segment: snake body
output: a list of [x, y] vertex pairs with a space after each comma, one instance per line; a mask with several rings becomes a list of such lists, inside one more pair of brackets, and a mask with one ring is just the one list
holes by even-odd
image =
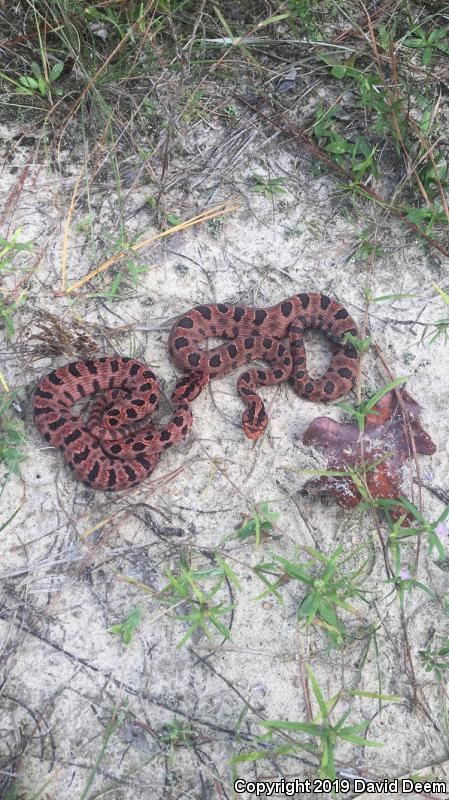
[[[248, 369], [239, 376], [237, 383], [238, 392], [246, 407], [242, 417], [243, 432], [248, 439], [257, 439], [269, 424], [263, 401], [257, 393], [257, 387], [277, 384], [289, 380], [297, 393], [315, 402], [335, 400], [350, 391], [356, 376], [358, 354], [353, 344], [341, 341], [345, 334], [358, 335], [356, 326], [346, 309], [335, 300], [321, 293], [299, 293], [269, 308], [255, 308], [220, 303], [196, 306], [179, 317], [171, 329], [168, 344], [170, 360], [184, 373], [178, 380], [171, 396], [174, 412], [170, 421], [162, 429], [156, 430], [149, 418], [158, 407], [160, 396], [159, 382], [150, 368], [132, 358], [112, 356], [71, 363], [56, 369], [40, 381], [33, 395], [33, 412], [36, 425], [49, 444], [59, 448], [75, 476], [91, 489], [113, 491], [133, 487], [145, 479], [158, 464], [162, 451], [181, 441], [187, 434], [192, 424], [191, 404], [208, 382], [256, 359], [265, 362], [268, 366]], [[332, 344], [333, 352], [329, 366], [321, 378], [313, 379], [307, 371], [304, 333], [309, 328], [320, 330]], [[73, 413], [73, 406], [85, 397], [98, 394], [86, 423]], [[211, 336], [225, 339], [223, 343], [208, 351], [200, 345]]]

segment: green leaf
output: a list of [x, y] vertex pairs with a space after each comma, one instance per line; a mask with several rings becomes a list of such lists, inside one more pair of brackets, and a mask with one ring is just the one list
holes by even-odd
[[333, 608], [322, 598], [319, 608], [319, 612], [323, 619], [338, 632], [340, 632], [341, 625]]
[[351, 147], [348, 142], [340, 137], [333, 141], [326, 146], [325, 149], [327, 151], [334, 154], [343, 154], [350, 151]]
[[344, 78], [347, 72], [347, 68], [345, 66], [341, 65], [335, 65], [332, 69], [331, 71], [331, 75], [336, 78], [339, 79]]
[[403, 44], [408, 47], [415, 48], [420, 48], [424, 46], [426, 42], [426, 41], [424, 34], [422, 38], [411, 38], [404, 40]]
[[435, 596], [434, 592], [427, 586], [421, 582], [419, 581], [413, 580], [409, 582], [415, 587], [419, 588], [423, 591], [427, 593], [430, 597], [434, 598]]
[[[399, 504], [413, 515], [422, 525], [425, 524], [424, 518], [418, 508], [406, 498], [401, 496], [399, 499]], [[396, 501], [386, 501], [392, 504], [391, 507], [394, 507]]]
[[108, 630], [109, 633], [118, 634], [122, 636], [122, 643], [126, 646], [130, 644], [141, 618], [141, 614], [140, 609], [135, 608], [122, 623], [112, 626]]
[[322, 714], [324, 719], [327, 719], [328, 715], [328, 709], [317, 680], [315, 675], [312, 669], [311, 665], [306, 662], [305, 666], [311, 682], [314, 693]]
[[51, 83], [55, 81], [60, 76], [62, 71], [64, 67], [64, 63], [62, 62], [56, 62], [52, 68], [49, 74], [49, 82]]
[[312, 578], [305, 572], [303, 568], [300, 564], [296, 564], [285, 559], [278, 555], [274, 556], [275, 561], [281, 563], [284, 568], [286, 573], [291, 577], [295, 578], [302, 581], [308, 585], [312, 585]]
[[183, 647], [200, 625], [200, 622], [194, 622], [189, 628], [186, 633], [178, 643], [177, 642], [176, 648], [179, 649]]
[[216, 6], [214, 6], [214, 10], [217, 16], [228, 36], [234, 39], [234, 34], [219, 8]]
[[19, 79], [21, 84], [29, 88], [34, 89], [38, 88], [38, 84], [36, 80], [35, 79], [28, 76], [21, 76]]
[[297, 613], [299, 618], [306, 618], [308, 625], [311, 625], [316, 613], [319, 608], [321, 599], [319, 593], [310, 593], [304, 598], [299, 607]]
[[445, 303], [449, 306], [449, 294], [448, 294], [441, 289], [437, 284], [433, 284], [433, 286], [437, 291]]
[[423, 52], [423, 65], [427, 67], [430, 63], [432, 58], [433, 53], [433, 49], [430, 47], [425, 47], [424, 51]]
[[368, 298], [370, 302], [383, 302], [389, 300], [394, 300], [414, 298], [418, 296], [414, 294], [405, 293], [403, 294], [388, 294], [375, 297], [371, 295]]
[[253, 761], [261, 759], [267, 759], [271, 757], [271, 752], [264, 750], [260, 750], [258, 751], [252, 751], [232, 757], [229, 762], [231, 765]]
[[239, 579], [235, 573], [229, 565], [221, 556], [217, 554], [216, 557], [218, 563], [221, 567], [224, 573], [229, 580], [237, 589], [241, 589], [241, 585]]
[[382, 700], [390, 702], [401, 702], [405, 699], [401, 696], [380, 694], [379, 693], [360, 690], [346, 690], [347, 694], [352, 696], [369, 697], [369, 698]]
[[270, 17], [262, 21], [257, 24], [256, 29], [259, 29], [268, 25], [287, 19], [291, 17], [291, 12], [287, 12], [285, 13], [277, 14]]
[[381, 742], [379, 742], [365, 739], [361, 737], [356, 736], [355, 734], [345, 733], [346, 729], [342, 729], [339, 734], [342, 738], [352, 743], [352, 744], [364, 747], [366, 746], [371, 747], [382, 747], [385, 745]]
[[277, 730], [298, 731], [307, 733], [314, 736], [322, 736], [322, 727], [313, 723], [292, 722], [280, 720], [263, 720], [259, 723], [264, 727], [271, 729]]
[[424, 208], [411, 208], [406, 215], [406, 218], [413, 223], [418, 223], [424, 220], [432, 219], [433, 213], [431, 210], [432, 209]]
[[343, 548], [342, 545], [339, 545], [334, 552], [328, 561], [327, 565], [323, 574], [323, 580], [326, 581], [330, 578], [335, 571], [337, 562], [341, 554]]
[[166, 216], [166, 219], [169, 224], [174, 226], [180, 224], [182, 221], [182, 219], [176, 215], [172, 213], [168, 213]]
[[40, 66], [37, 62], [33, 61], [32, 63], [31, 61], [31, 70], [36, 79], [37, 79], [38, 81], [42, 74]]
[[374, 394], [364, 405], [366, 410], [370, 411], [382, 397], [394, 388], [407, 380], [409, 376], [403, 376], [405, 377], [400, 377], [392, 381], [387, 385]]
[[114, 299], [116, 295], [121, 284], [123, 277], [123, 273], [119, 271], [114, 278], [110, 286], [108, 291], [108, 295], [109, 299]]

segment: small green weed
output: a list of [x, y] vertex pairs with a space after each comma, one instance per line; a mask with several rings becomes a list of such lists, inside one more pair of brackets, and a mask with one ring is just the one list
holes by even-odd
[[401, 608], [403, 608], [405, 603], [405, 597], [406, 593], [411, 594], [414, 590], [419, 589], [426, 592], [433, 600], [435, 596], [429, 587], [414, 578], [407, 567], [401, 567], [399, 562], [396, 564], [395, 577], [386, 580], [385, 582], [388, 583], [393, 584], [396, 589]]
[[239, 117], [239, 111], [237, 107], [232, 104], [227, 106], [224, 109], [224, 113], [229, 120], [234, 121], [238, 119]]
[[261, 193], [268, 199], [272, 199], [276, 194], [286, 194], [287, 192], [283, 185], [286, 179], [281, 177], [277, 178], [269, 179], [254, 173], [253, 178], [255, 182], [251, 189], [252, 192]]
[[[299, 604], [296, 617], [304, 622], [306, 626], [315, 625], [317, 620], [324, 629], [334, 647], [340, 646], [346, 635], [346, 629], [338, 614], [339, 608], [358, 616], [358, 611], [347, 602], [349, 598], [358, 597], [363, 598], [364, 592], [357, 585], [356, 580], [363, 572], [364, 566], [353, 572], [342, 574], [341, 568], [350, 556], [346, 557], [339, 563], [343, 548], [341, 544], [329, 558], [313, 548], [303, 547], [311, 557], [311, 561], [305, 564], [289, 561], [275, 554], [273, 560], [259, 565], [253, 570], [267, 587], [266, 591], [259, 595], [259, 599], [273, 593], [281, 603], [284, 603], [278, 589], [291, 580], [297, 581], [305, 587], [306, 592]], [[274, 577], [275, 581], [270, 580]]]
[[377, 415], [379, 412], [373, 411], [374, 406], [378, 403], [381, 398], [391, 390], [405, 381], [408, 377], [399, 377], [388, 384], [373, 395], [367, 400], [361, 403], [357, 406], [353, 406], [345, 403], [335, 403], [336, 406], [341, 408], [346, 412], [356, 418], [357, 424], [360, 432], [363, 433], [365, 428], [366, 418], [367, 414], [373, 414]]
[[287, 22], [293, 33], [297, 38], [305, 32], [307, 36], [314, 37], [319, 33], [316, 23], [316, 18], [313, 12], [316, 4], [313, 0], [287, 0], [287, 8], [290, 13]]
[[449, 54], [449, 44], [446, 42], [449, 29], [445, 27], [433, 29], [430, 33], [426, 34], [425, 30], [420, 26], [418, 26], [411, 31], [415, 35], [405, 38], [402, 42], [404, 46], [411, 48], [422, 50], [422, 61], [424, 66], [428, 66], [431, 62], [436, 52], [440, 52], [445, 54]]
[[253, 517], [245, 520], [237, 530], [237, 538], [244, 540], [254, 536], [257, 548], [260, 545], [261, 538], [270, 535], [274, 529], [274, 525], [280, 516], [279, 512], [271, 511], [267, 502], [263, 502], [259, 506], [255, 507]]
[[212, 219], [207, 222], [207, 229], [211, 236], [216, 239], [221, 235], [223, 231], [223, 227], [224, 219], [223, 217], [217, 217]]
[[[220, 556], [216, 556], [217, 566], [200, 569], [192, 569], [188, 564], [185, 557], [181, 558], [179, 574], [175, 576], [168, 568], [165, 573], [169, 583], [159, 593], [160, 600], [173, 608], [181, 604], [186, 607], [188, 613], [176, 616], [176, 620], [188, 623], [188, 630], [177, 645], [178, 649], [186, 644], [197, 630], [202, 630], [212, 644], [213, 638], [210, 628], [215, 628], [227, 640], [230, 635], [230, 631], [220, 619], [229, 615], [232, 611], [234, 606], [219, 602], [213, 605], [213, 600], [227, 579], [239, 588], [239, 583], [235, 574], [224, 560]], [[215, 580], [212, 588], [206, 590], [200, 586], [200, 581]]]
[[377, 242], [372, 240], [367, 230], [361, 232], [356, 250], [352, 256], [352, 258], [358, 261], [366, 261], [369, 257], [378, 258], [382, 258], [384, 255], [383, 247]]
[[176, 779], [173, 773], [177, 751], [183, 748], [191, 749], [196, 747], [198, 739], [197, 731], [187, 721], [183, 721], [174, 717], [172, 722], [167, 723], [160, 728], [157, 733], [157, 740], [161, 747], [167, 760], [168, 771], [167, 776], [169, 783], [172, 777]]
[[[173, 226], [181, 224], [183, 220], [179, 216], [172, 212], [166, 212], [165, 215], [165, 219], [169, 225]], [[153, 195], [149, 195], [145, 197], [145, 201], [152, 210], [156, 210], [158, 206], [157, 199]]]
[[320, 140], [329, 140], [324, 146], [324, 150], [333, 156], [336, 163], [340, 166], [349, 167], [356, 181], [361, 181], [366, 173], [376, 176], [379, 174], [378, 168], [375, 158], [376, 147], [371, 148], [366, 139], [359, 134], [353, 142], [345, 138], [338, 133], [333, 122], [333, 116], [340, 110], [336, 105], [330, 112], [325, 111], [321, 105], [316, 113], [315, 122], [312, 129], [316, 138]]
[[174, 226], [181, 224], [182, 220], [179, 216], [171, 212], [170, 212], [166, 214], [166, 219], [169, 224], [169, 225]]
[[426, 672], [433, 672], [438, 680], [442, 678], [444, 674], [449, 668], [449, 638], [446, 638], [442, 646], [436, 649], [432, 650], [430, 644], [423, 650], [418, 651], [418, 654]]
[[[322, 104], [317, 108], [313, 133], [334, 161], [353, 176], [343, 187], [346, 193], [368, 197], [387, 208], [387, 203], [378, 197], [365, 193], [361, 181], [379, 174], [379, 161], [376, 157], [378, 144], [373, 144], [372, 133], [383, 137], [394, 146], [397, 156], [404, 157], [409, 165], [409, 177], [403, 184], [408, 190], [412, 184], [425, 202], [423, 207], [409, 206], [410, 194], [406, 196], [407, 203], [400, 203], [397, 208], [390, 207], [395, 214], [402, 216], [415, 225], [427, 238], [435, 238], [433, 230], [435, 225], [448, 225], [446, 204], [442, 197], [444, 188], [447, 184], [448, 171], [446, 155], [430, 138], [435, 123], [433, 110], [434, 102], [429, 91], [424, 94], [408, 82], [399, 69], [394, 90], [390, 87], [388, 79], [377, 56], [371, 66], [363, 69], [356, 66], [360, 57], [355, 52], [343, 61], [325, 52], [319, 57], [328, 67], [333, 78], [348, 85], [357, 97], [353, 107], [362, 109], [364, 118], [357, 123], [351, 122], [352, 134], [346, 135], [347, 126], [342, 124], [341, 117], [345, 118], [345, 110], [336, 103], [325, 109]], [[416, 27], [413, 32], [419, 33], [414, 37], [400, 37], [401, 45], [423, 48], [425, 62], [429, 63], [436, 51], [449, 52], [446, 40], [447, 28], [436, 29], [427, 35], [422, 28]], [[387, 52], [394, 51], [394, 24], [388, 27], [380, 25], [377, 31], [377, 47], [383, 47]], [[414, 98], [419, 113], [418, 122], [408, 112], [411, 94]], [[366, 136], [356, 128], [365, 129]], [[373, 56], [377, 51], [373, 45]]]
[[[144, 16], [144, 2], [131, 2], [126, 4], [123, 8], [118, 3], [118, 9], [105, 5], [101, 10], [93, 5], [88, 6], [85, 11], [86, 18], [92, 21], [100, 22], [115, 29], [117, 35], [119, 39], [123, 39], [129, 32], [130, 27], [132, 23], [138, 22], [137, 29], [140, 33], [144, 33], [145, 29]], [[135, 44], [136, 39], [132, 36], [132, 40]], [[163, 2], [159, 5], [163, 6]]]
[[141, 613], [140, 609], [136, 608], [129, 614], [123, 622], [112, 626], [108, 629], [108, 633], [117, 634], [121, 636], [122, 643], [126, 646], [130, 644], [136, 632], [138, 626], [141, 620]]
[[440, 202], [436, 201], [432, 206], [419, 208], [413, 207], [407, 207], [404, 209], [406, 218], [411, 222], [421, 228], [431, 237], [433, 236], [433, 230], [435, 223], [442, 224], [447, 224], [447, 216], [445, 210], [441, 207]]
[[190, 747], [194, 744], [197, 734], [193, 727], [187, 722], [181, 721], [175, 717], [171, 723], [168, 723], [163, 726], [158, 736], [158, 741], [165, 745], [169, 745], [171, 749], [179, 747]]
[[[351, 713], [351, 709], [345, 710], [336, 723], [332, 722], [331, 714], [341, 699], [350, 696], [359, 696], [392, 702], [401, 701], [400, 697], [380, 694], [372, 692], [347, 690], [341, 691], [329, 699], [325, 700], [315, 675], [310, 665], [306, 663], [306, 668], [319, 709], [312, 722], [293, 722], [281, 720], [264, 720], [260, 723], [268, 732], [258, 740], [262, 742], [271, 742], [275, 733], [288, 735], [288, 741], [272, 749], [248, 752], [235, 757], [230, 761], [233, 765], [244, 762], [270, 759], [276, 756], [294, 754], [301, 750], [315, 754], [320, 760], [320, 777], [332, 780], [336, 779], [335, 760], [335, 751], [339, 741], [363, 747], [382, 747], [383, 743], [368, 740], [363, 736], [370, 724], [369, 720], [351, 725], [345, 725]], [[307, 740], [294, 741], [292, 734], [306, 734]], [[318, 739], [319, 745], [315, 745]]]
[[[435, 549], [440, 559], [445, 560], [447, 555], [444, 543], [448, 541], [449, 533], [449, 525], [446, 521], [449, 515], [449, 505], [447, 505], [437, 519], [432, 522], [427, 522], [417, 507], [406, 498], [403, 497], [399, 500], [377, 499], [377, 505], [384, 510], [389, 528], [389, 543], [395, 556], [399, 547], [414, 537], [426, 537], [428, 541], [428, 554], [431, 555]], [[402, 507], [406, 513], [398, 520], [393, 521], [390, 515], [391, 509]], [[402, 527], [407, 511], [417, 523], [417, 527]]]
[[54, 85], [57, 80], [60, 76], [63, 70], [64, 66], [63, 62], [57, 61], [48, 72], [47, 65], [45, 65], [43, 74], [41, 67], [37, 62], [33, 61], [30, 66], [33, 76], [20, 76], [19, 80], [23, 88], [19, 92], [26, 94], [38, 93], [43, 97], [52, 100], [52, 91], [56, 96], [61, 96], [63, 92], [61, 88]]
[[121, 268], [116, 274], [108, 287], [106, 296], [109, 301], [117, 300], [118, 298], [120, 289], [128, 278], [135, 289], [138, 285], [139, 281], [141, 275], [146, 273], [152, 266], [139, 264], [137, 260], [131, 256], [126, 258]]
[[[439, 320], [428, 324], [433, 328], [433, 331], [428, 334], [431, 337], [429, 343], [431, 344], [440, 337], [443, 337], [445, 345], [449, 338], [449, 317]], [[443, 291], [440, 287], [435, 284], [434, 287], [447, 306], [449, 307], [449, 294]]]
[[27, 296], [25, 292], [21, 292], [17, 298], [12, 300], [5, 300], [0, 297], [0, 320], [5, 326], [7, 338], [11, 339], [15, 335], [14, 319], [17, 312], [27, 299]]
[[76, 230], [78, 233], [82, 233], [86, 232], [91, 231], [94, 219], [92, 214], [88, 214], [85, 218], [79, 221], [76, 225]]
[[315, 476], [320, 476], [342, 478], [348, 479], [352, 481], [363, 500], [359, 507], [360, 509], [377, 507], [378, 503], [378, 498], [372, 496], [367, 486], [366, 477], [368, 472], [374, 472], [380, 463], [391, 456], [391, 452], [388, 451], [380, 457], [369, 462], [365, 460], [361, 459], [353, 466], [348, 465], [345, 469], [339, 470], [301, 470], [305, 474]]
[[31, 242], [23, 242], [19, 241], [22, 231], [20, 227], [14, 231], [12, 238], [8, 240], [0, 236], [0, 270], [9, 271], [12, 265], [12, 262], [14, 258], [18, 253], [31, 250], [33, 246]]

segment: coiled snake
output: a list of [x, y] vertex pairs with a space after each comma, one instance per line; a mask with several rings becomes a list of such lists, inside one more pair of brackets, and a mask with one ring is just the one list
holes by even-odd
[[[183, 440], [192, 425], [191, 404], [210, 379], [224, 375], [240, 366], [259, 358], [269, 366], [250, 368], [238, 377], [237, 390], [246, 407], [242, 419], [244, 435], [250, 439], [258, 439], [269, 421], [256, 387], [273, 385], [289, 380], [298, 394], [316, 402], [334, 400], [350, 391], [356, 376], [358, 353], [352, 344], [341, 342], [345, 333], [358, 334], [354, 321], [337, 301], [319, 293], [300, 293], [268, 308], [254, 308], [225, 304], [199, 305], [182, 315], [175, 323], [169, 335], [169, 356], [174, 365], [185, 373], [178, 380], [171, 396], [174, 412], [169, 423], [158, 431], [148, 419], [159, 405], [160, 391], [158, 379], [147, 366], [131, 358], [114, 356], [74, 362], [56, 369], [40, 381], [33, 395], [33, 410], [36, 426], [49, 444], [59, 448], [76, 478], [92, 489], [112, 491], [133, 487], [145, 479], [157, 467], [162, 451]], [[314, 379], [307, 372], [304, 333], [309, 328], [320, 330], [332, 344], [333, 352], [329, 366], [321, 378]], [[102, 392], [101, 396], [95, 401], [87, 422], [72, 413], [73, 406], [82, 398]], [[202, 341], [211, 336], [224, 338], [224, 342], [210, 350], [201, 348]]]

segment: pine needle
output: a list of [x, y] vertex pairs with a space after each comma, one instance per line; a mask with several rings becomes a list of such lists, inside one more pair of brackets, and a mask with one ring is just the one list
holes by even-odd
[[186, 229], [190, 227], [229, 213], [238, 209], [238, 205], [229, 205], [226, 203], [214, 207], [189, 220], [183, 222], [148, 238], [142, 239], [135, 243], [125, 250], [121, 251], [106, 261], [83, 278], [73, 284], [65, 290], [65, 294], [69, 294], [78, 289], [93, 278], [121, 260], [129, 254], [129, 250], [135, 251], [154, 243], [165, 237]]

